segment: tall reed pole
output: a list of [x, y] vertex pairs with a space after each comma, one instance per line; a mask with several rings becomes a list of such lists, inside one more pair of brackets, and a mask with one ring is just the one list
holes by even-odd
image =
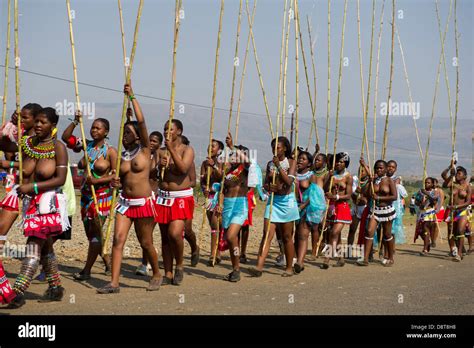
[[[72, 61], [74, 81], [75, 92], [76, 108], [77, 111], [81, 112], [81, 106], [78, 83], [76, 58], [75, 49], [74, 35], [73, 31], [71, 9], [70, 4], [70, 0], [66, 0], [66, 5], [68, 14], [68, 18], [70, 39]], [[87, 149], [87, 143], [85, 140], [86, 138], [84, 128], [83, 119], [84, 118], [80, 117], [80, 126], [81, 136], [83, 140], [83, 144], [84, 158], [86, 165], [86, 171], [88, 176], [92, 177], [90, 165], [90, 160], [89, 155]], [[94, 185], [91, 184], [90, 187], [95, 208], [98, 218], [100, 226], [101, 225], [100, 214], [99, 206], [97, 202], [97, 198]]]
[[390, 74], [388, 91], [387, 104], [387, 111], [385, 121], [383, 140], [382, 151], [382, 159], [385, 160], [386, 158], [386, 150], [388, 139], [388, 129], [390, 110], [390, 103], [392, 91], [393, 74], [394, 60], [394, 44], [395, 38], [394, 40], [395, 30], [395, 0], [392, 0], [392, 21], [391, 50], [391, 55]]
[[[21, 120], [20, 95], [20, 82], [19, 75], [20, 57], [18, 41], [18, 22], [19, 18], [18, 11], [18, 0], [14, 0], [14, 43], [15, 65], [15, 80], [16, 102], [17, 126], [18, 138], [18, 142], [20, 145], [22, 134]], [[19, 146], [18, 152], [19, 168], [19, 185], [23, 185], [23, 159], [21, 147]], [[19, 215], [22, 211], [22, 199], [19, 202]]]
[[[120, 174], [120, 169], [122, 156], [122, 144], [124, 129], [126, 118], [128, 102], [129, 98], [125, 95], [124, 95], [122, 107], [122, 112], [121, 123], [118, 142], [117, 151], [118, 155], [117, 157], [115, 178], [118, 179]], [[132, 49], [131, 52], [129, 65], [127, 71], [126, 84], [130, 83], [133, 65], [136, 49], [141, 18], [144, 1], [140, 0], [138, 8], [135, 26]], [[109, 217], [106, 232], [105, 240], [103, 244], [103, 254], [107, 254], [107, 248], [108, 242], [110, 238], [112, 225], [113, 225], [115, 217], [115, 212], [112, 212]], [[112, 194], [112, 207], [116, 207], [115, 206], [117, 199], [117, 190], [118, 189], [114, 188]]]
[[2, 125], [5, 124], [6, 120], [6, 114], [8, 91], [8, 86], [9, 64], [10, 47], [11, 17], [11, 0], [8, 0], [8, 9], [7, 32], [7, 37], [6, 50], [5, 59], [4, 82], [3, 102], [2, 117]]
[[[270, 131], [271, 137], [273, 140], [274, 136], [273, 127], [266, 96], [261, 70], [259, 61], [257, 51], [253, 30], [250, 26], [249, 29], [252, 42], [254, 57], [259, 78], [260, 85], [263, 97], [264, 104]], [[246, 12], [248, 21], [250, 24], [251, 19], [250, 18], [250, 14], [249, 10], [248, 3], [246, 3]]]
[[[339, 63], [338, 84], [337, 99], [336, 103], [335, 132], [333, 150], [333, 159], [332, 168], [334, 171], [336, 154], [338, 139], [339, 123], [340, 101], [342, 80], [343, 58], [344, 46], [345, 30], [347, 7], [347, 0], [344, 0], [344, 10], [341, 42]], [[319, 245], [320, 245], [326, 224], [326, 217], [323, 219], [322, 230], [316, 249], [319, 250]], [[328, 192], [331, 192], [332, 190], [334, 176], [331, 176], [329, 186]], [[326, 213], [329, 206], [329, 200], [327, 200], [326, 205]]]
[[327, 36], [328, 54], [328, 58], [327, 60], [328, 64], [327, 87], [327, 104], [326, 123], [325, 146], [325, 150], [326, 156], [328, 153], [328, 143], [329, 121], [330, 117], [331, 95], [331, 49], [331, 41], [330, 39], [331, 25], [330, 26], [331, 21], [330, 10], [331, 0], [328, 0], [328, 27], [327, 32], [328, 30]]
[[[239, 92], [237, 108], [236, 123], [234, 142], [237, 143], [238, 139], [240, 118], [241, 102], [243, 95], [243, 90], [245, 78], [248, 59], [248, 54], [250, 46], [251, 38], [251, 34], [250, 30], [249, 30], [244, 58], [244, 62], [241, 75], [239, 87]], [[249, 29], [253, 26], [254, 17], [255, 17], [257, 1], [254, 1], [254, 4], [252, 12], [252, 17], [249, 23]], [[248, 0], [246, 0], [246, 4], [248, 7]]]
[[381, 42], [383, 26], [385, 0], [383, 0], [382, 5], [380, 17], [380, 21], [378, 37], [377, 56], [376, 70], [374, 99], [373, 108], [373, 160], [375, 164], [376, 158], [376, 140], [377, 136], [376, 131], [377, 107], [378, 87], [379, 78], [380, 56]]

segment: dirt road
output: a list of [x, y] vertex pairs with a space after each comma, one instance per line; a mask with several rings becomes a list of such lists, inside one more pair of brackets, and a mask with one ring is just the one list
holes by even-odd
[[[422, 247], [420, 239], [417, 244], [411, 243], [413, 226], [406, 225], [408, 243], [397, 247], [396, 262], [393, 268], [384, 268], [378, 261], [367, 267], [359, 267], [349, 260], [345, 267], [322, 270], [318, 267], [319, 261], [308, 261], [302, 274], [287, 278], [280, 277], [282, 271], [274, 266], [275, 250], [271, 253], [263, 278], [251, 278], [245, 269], [255, 264], [258, 242], [261, 235], [261, 221], [257, 218], [249, 243], [249, 256], [251, 263], [242, 267], [242, 280], [238, 283], [223, 282], [222, 277], [231, 271], [230, 261], [227, 253], [222, 263], [214, 268], [206, 267], [208, 238], [204, 236], [201, 242], [204, 251], [198, 266], [194, 268], [189, 267], [189, 249], [186, 245], [185, 276], [182, 286], [164, 286], [157, 292], [146, 292], [147, 278], [134, 275], [141, 252], [134, 233], [130, 234], [122, 270], [121, 293], [112, 295], [98, 295], [94, 289], [105, 284], [109, 279], [103, 272], [102, 263], [98, 261], [93, 269], [93, 280], [81, 283], [73, 281], [71, 275], [81, 269], [86, 256], [87, 244], [77, 215], [74, 219], [75, 230], [72, 241], [59, 242], [56, 251], [61, 265], [60, 269], [66, 293], [62, 302], [46, 304], [36, 302], [48, 285], [34, 282], [27, 293], [27, 304], [16, 311], [1, 309], [0, 314], [185, 314], [415, 314], [470, 314], [474, 312], [472, 277], [474, 255], [466, 256], [461, 263], [454, 263], [447, 255], [448, 247], [446, 241], [439, 243], [430, 256], [424, 257], [418, 255]], [[8, 259], [4, 261], [9, 279], [13, 282], [20, 266], [19, 259]], [[8, 243], [24, 243], [24, 239], [18, 231], [12, 231]], [[199, 230], [201, 217], [197, 211], [195, 229]]]

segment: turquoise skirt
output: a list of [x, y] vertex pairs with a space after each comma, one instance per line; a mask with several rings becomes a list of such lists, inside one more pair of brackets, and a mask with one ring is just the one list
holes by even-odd
[[[287, 195], [274, 195], [271, 222], [278, 223], [283, 223], [295, 221], [299, 219], [299, 211], [297, 201], [294, 192]], [[264, 217], [268, 219], [270, 215], [270, 199], [268, 199]]]

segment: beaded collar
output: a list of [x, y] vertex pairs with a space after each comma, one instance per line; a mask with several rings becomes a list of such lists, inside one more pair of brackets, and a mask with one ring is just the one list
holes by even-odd
[[87, 145], [87, 151], [89, 159], [91, 170], [94, 170], [94, 165], [97, 160], [101, 157], [105, 158], [106, 159], [109, 146], [105, 141], [102, 146], [98, 147], [97, 147], [93, 145], [93, 142], [89, 142]]
[[385, 174], [384, 176], [375, 178], [374, 184], [377, 185], [379, 185], [383, 179], [387, 177]]
[[20, 141], [21, 147], [27, 156], [31, 158], [38, 159], [51, 159], [55, 158], [55, 145], [54, 141], [49, 142], [45, 144], [38, 143], [38, 138], [31, 136], [23, 136]]
[[297, 173], [296, 177], [299, 182], [309, 180], [314, 174], [315, 173], [311, 170], [304, 174], [301, 174]]
[[[284, 157], [286, 158], [282, 161], [280, 161], [281, 170], [288, 172], [290, 166], [289, 163], [288, 158]], [[278, 171], [276, 167], [272, 161], [270, 164], [270, 172]]]
[[140, 152], [142, 148], [141, 143], [140, 145], [136, 147], [132, 150], [124, 150], [122, 153], [122, 159], [128, 161], [130, 161], [134, 159]]
[[314, 175], [319, 178], [320, 177], [321, 177], [325, 176], [328, 172], [327, 168], [326, 167], [322, 167], [324, 168], [314, 171]]
[[334, 179], [340, 180], [348, 173], [346, 169], [343, 170], [345, 171], [341, 174], [338, 174], [334, 173], [333, 175]]

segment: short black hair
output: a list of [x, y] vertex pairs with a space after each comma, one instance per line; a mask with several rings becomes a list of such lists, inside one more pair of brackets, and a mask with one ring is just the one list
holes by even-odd
[[35, 116], [43, 109], [42, 106], [36, 103], [29, 103], [25, 105], [24, 105], [22, 109], [27, 110], [29, 110], [33, 117], [37, 117]]
[[59, 117], [56, 112], [56, 109], [55, 109], [51, 107], [45, 107], [47, 108], [42, 108], [36, 115], [35, 117], [41, 114], [44, 114], [51, 123], [56, 124], [58, 123]]
[[224, 146], [223, 142], [220, 141], [216, 139], [212, 139], [212, 142], [216, 142], [217, 143], [220, 150], [224, 150]]
[[181, 141], [184, 145], [188, 146], [190, 145], [190, 141], [189, 140], [186, 136], [182, 135], [179, 137], [181, 137]]
[[[285, 155], [287, 158], [291, 158], [292, 154], [291, 153], [291, 146], [289, 141], [288, 138], [281, 136], [278, 137], [278, 141], [278, 142], [282, 144], [286, 148]], [[277, 138], [274, 138], [271, 143], [272, 148], [274, 148], [275, 144], [275, 141]]]
[[459, 165], [456, 169], [456, 170], [462, 172], [467, 178], [467, 171], [464, 167], [460, 166]]
[[158, 138], [160, 145], [163, 141], [163, 136], [161, 132], [158, 131], [154, 131], [150, 133], [149, 137], [155, 136], [158, 137]]
[[140, 137], [140, 135], [138, 123], [137, 121], [127, 121], [124, 125], [124, 127], [128, 125], [132, 126], [132, 127], [134, 130], [137, 136]]
[[350, 158], [347, 152], [340, 152], [336, 154], [336, 162], [341, 161], [339, 160], [344, 159], [345, 167], [348, 168], [350, 163]]
[[375, 169], [376, 168], [378, 164], [382, 163], [386, 169], [387, 165], [387, 162], [381, 159], [380, 159], [376, 161], [374, 165], [374, 171]]
[[307, 158], [311, 166], [313, 162], [313, 155], [307, 151], [303, 150], [299, 150], [298, 155], [298, 159], [301, 156], [305, 155]]
[[321, 157], [324, 163], [328, 162], [327, 161], [327, 157], [326, 155], [322, 153], [318, 153], [315, 157], [315, 158], [320, 157]]
[[398, 165], [396, 161], [394, 160], [389, 160], [387, 163], [387, 165], [391, 163], [395, 164], [396, 167], [398, 167]]
[[110, 130], [110, 124], [108, 120], [104, 118], [98, 118], [94, 120], [94, 122], [99, 121], [97, 122], [101, 122], [104, 126], [107, 132]]

